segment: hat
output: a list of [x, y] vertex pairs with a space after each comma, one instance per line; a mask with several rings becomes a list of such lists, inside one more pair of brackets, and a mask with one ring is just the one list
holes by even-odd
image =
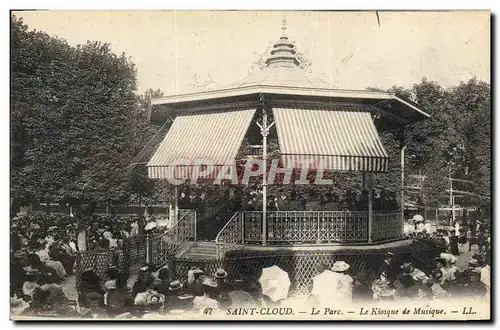
[[30, 266], [29, 266], [25, 268], [26, 275], [37, 275], [39, 274], [39, 270], [37, 269], [35, 269]]
[[440, 262], [440, 263], [444, 264], [446, 263], [445, 259], [440, 257], [437, 257], [435, 258], [436, 262]]
[[208, 277], [205, 277], [202, 283], [203, 286], [213, 287], [217, 287], [217, 283], [211, 278], [207, 276]]
[[399, 267], [402, 269], [402, 270], [404, 274], [409, 274], [411, 271], [411, 267], [412, 263], [410, 262], [406, 263], [406, 261], [404, 264]]
[[336, 261], [333, 266], [332, 269], [332, 271], [339, 272], [343, 272], [350, 268], [350, 265], [348, 264], [344, 261]]
[[378, 279], [374, 281], [372, 285], [372, 289], [375, 294], [380, 297], [388, 297], [393, 296], [396, 292], [396, 290], [390, 287], [386, 282], [379, 279]]
[[416, 281], [423, 281], [428, 279], [428, 278], [424, 272], [419, 271], [412, 274], [412, 278]]
[[478, 264], [478, 260], [474, 259], [471, 258], [468, 262], [468, 265], [471, 267], [477, 267], [479, 263]]
[[182, 287], [182, 283], [178, 280], [174, 280], [176, 281], [172, 281], [169, 286], [169, 291], [176, 291], [181, 289]]
[[215, 278], [219, 279], [223, 279], [227, 277], [228, 276], [227, 272], [223, 269], [219, 268], [216, 273], [215, 276]]
[[162, 280], [168, 279], [169, 275], [169, 269], [167, 268], [163, 268], [159, 270], [158, 277], [161, 281]]

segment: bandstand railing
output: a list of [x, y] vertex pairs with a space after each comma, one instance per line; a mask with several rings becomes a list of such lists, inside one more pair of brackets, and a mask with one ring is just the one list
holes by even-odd
[[[372, 212], [372, 238], [369, 237], [369, 211], [267, 211], [267, 244], [274, 245], [312, 244], [349, 243], [374, 243], [396, 239], [403, 237], [403, 225], [401, 211], [377, 212]], [[218, 255], [219, 258], [223, 258], [225, 253], [237, 244], [261, 244], [263, 239], [262, 226], [262, 211], [257, 211], [236, 212], [219, 233], [216, 239]]]
[[236, 212], [217, 235], [216, 239], [217, 257], [221, 260], [225, 255], [225, 253], [233, 247], [238, 244], [243, 243], [244, 234], [243, 231], [243, 217], [244, 213], [240, 212]]
[[376, 242], [390, 240], [400, 238], [404, 236], [404, 225], [402, 221], [402, 216], [401, 211], [394, 211], [390, 212], [373, 212], [372, 233], [372, 240]]

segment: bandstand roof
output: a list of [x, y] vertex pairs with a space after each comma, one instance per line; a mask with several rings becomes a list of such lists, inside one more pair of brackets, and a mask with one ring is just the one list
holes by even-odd
[[[261, 96], [265, 98], [267, 105], [272, 109], [276, 126], [282, 159], [285, 164], [300, 161], [307, 157], [315, 156], [315, 162], [321, 162], [325, 169], [383, 172], [388, 171], [388, 157], [376, 130], [398, 128], [430, 117], [419, 105], [394, 92], [383, 92], [331, 89], [325, 81], [312, 79], [301, 68], [294, 45], [284, 33], [273, 47], [264, 68], [235, 83], [216, 90], [174, 95], [152, 99], [150, 117], [151, 122], [163, 123], [169, 119], [175, 118], [171, 128], [147, 165], [149, 176], [153, 178], [167, 178], [167, 169], [175, 159], [209, 159], [215, 166], [229, 165], [235, 161], [236, 155], [257, 108], [261, 106]], [[376, 128], [373, 118], [375, 114], [377, 122]]]
[[305, 70], [301, 69], [295, 46], [284, 34], [274, 45], [266, 62], [265, 67], [234, 83], [214, 90], [174, 95], [156, 98], [151, 101], [152, 108], [149, 119], [154, 122], [163, 122], [167, 118], [182, 112], [195, 111], [199, 109], [233, 107], [238, 104], [254, 105], [258, 106], [259, 95], [264, 94], [271, 105], [286, 102], [328, 105], [337, 103], [369, 106], [372, 112], [381, 114], [382, 130], [384, 126], [405, 125], [431, 117], [418, 104], [394, 92], [382, 92], [355, 90], [333, 89], [323, 80], [310, 77]]

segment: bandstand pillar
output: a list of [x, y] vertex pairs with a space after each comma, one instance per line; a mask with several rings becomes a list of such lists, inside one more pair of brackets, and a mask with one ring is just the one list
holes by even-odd
[[368, 242], [372, 244], [372, 236], [373, 216], [373, 199], [372, 178], [372, 172], [368, 172], [367, 175], [367, 179], [368, 199]]
[[259, 94], [259, 101], [261, 102], [262, 110], [262, 124], [256, 123], [260, 128], [261, 135], [262, 135], [263, 140], [262, 148], [263, 146], [262, 159], [263, 172], [262, 187], [263, 198], [262, 217], [262, 244], [264, 247], [267, 243], [267, 137], [269, 133], [270, 129], [275, 123], [268, 124], [267, 112], [265, 99], [263, 94]]
[[178, 190], [178, 186], [175, 186], [175, 190], [174, 192], [175, 196], [174, 203], [174, 214], [172, 226], [177, 223], [178, 219], [178, 211], [179, 213], [178, 201], [179, 195]]
[[405, 180], [405, 153], [406, 145], [404, 135], [404, 125], [400, 130], [399, 138], [400, 142], [400, 156], [401, 164], [400, 162], [401, 178], [401, 188], [400, 195], [401, 203], [400, 201], [401, 221], [401, 226], [402, 234], [404, 231], [405, 220], [404, 217], [404, 202]]

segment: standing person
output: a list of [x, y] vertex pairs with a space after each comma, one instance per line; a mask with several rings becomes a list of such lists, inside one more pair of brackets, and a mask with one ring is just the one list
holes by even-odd
[[472, 231], [470, 228], [467, 231], [466, 236], [468, 244], [468, 249], [469, 253], [471, 250], [472, 240], [473, 236]]
[[394, 262], [395, 255], [391, 252], [386, 252], [384, 260], [380, 268], [379, 267], [378, 277], [383, 273], [385, 273], [387, 277], [387, 281], [391, 284], [393, 282], [397, 279], [397, 274], [398, 272]]
[[480, 280], [485, 286], [487, 291], [486, 294], [487, 299], [491, 298], [490, 297], [490, 292], [491, 284], [490, 280], [491, 276], [491, 272], [489, 258], [490, 257], [486, 256], [485, 261], [482, 268], [481, 267], [480, 276]]
[[467, 239], [466, 234], [464, 231], [461, 231], [458, 240], [458, 245], [459, 253], [463, 253], [464, 252], [463, 249], [464, 245], [467, 243]]
[[457, 256], [460, 254], [459, 249], [459, 242], [458, 244], [459, 237], [456, 235], [451, 235], [449, 239], [450, 241], [450, 250], [451, 254]]
[[345, 273], [350, 267], [350, 265], [343, 261], [336, 261], [332, 267], [332, 271], [333, 271], [340, 275], [336, 284], [334, 284], [336, 289], [336, 296], [339, 301], [344, 303], [351, 304], [352, 303], [353, 283], [354, 282], [351, 276], [350, 276]]

